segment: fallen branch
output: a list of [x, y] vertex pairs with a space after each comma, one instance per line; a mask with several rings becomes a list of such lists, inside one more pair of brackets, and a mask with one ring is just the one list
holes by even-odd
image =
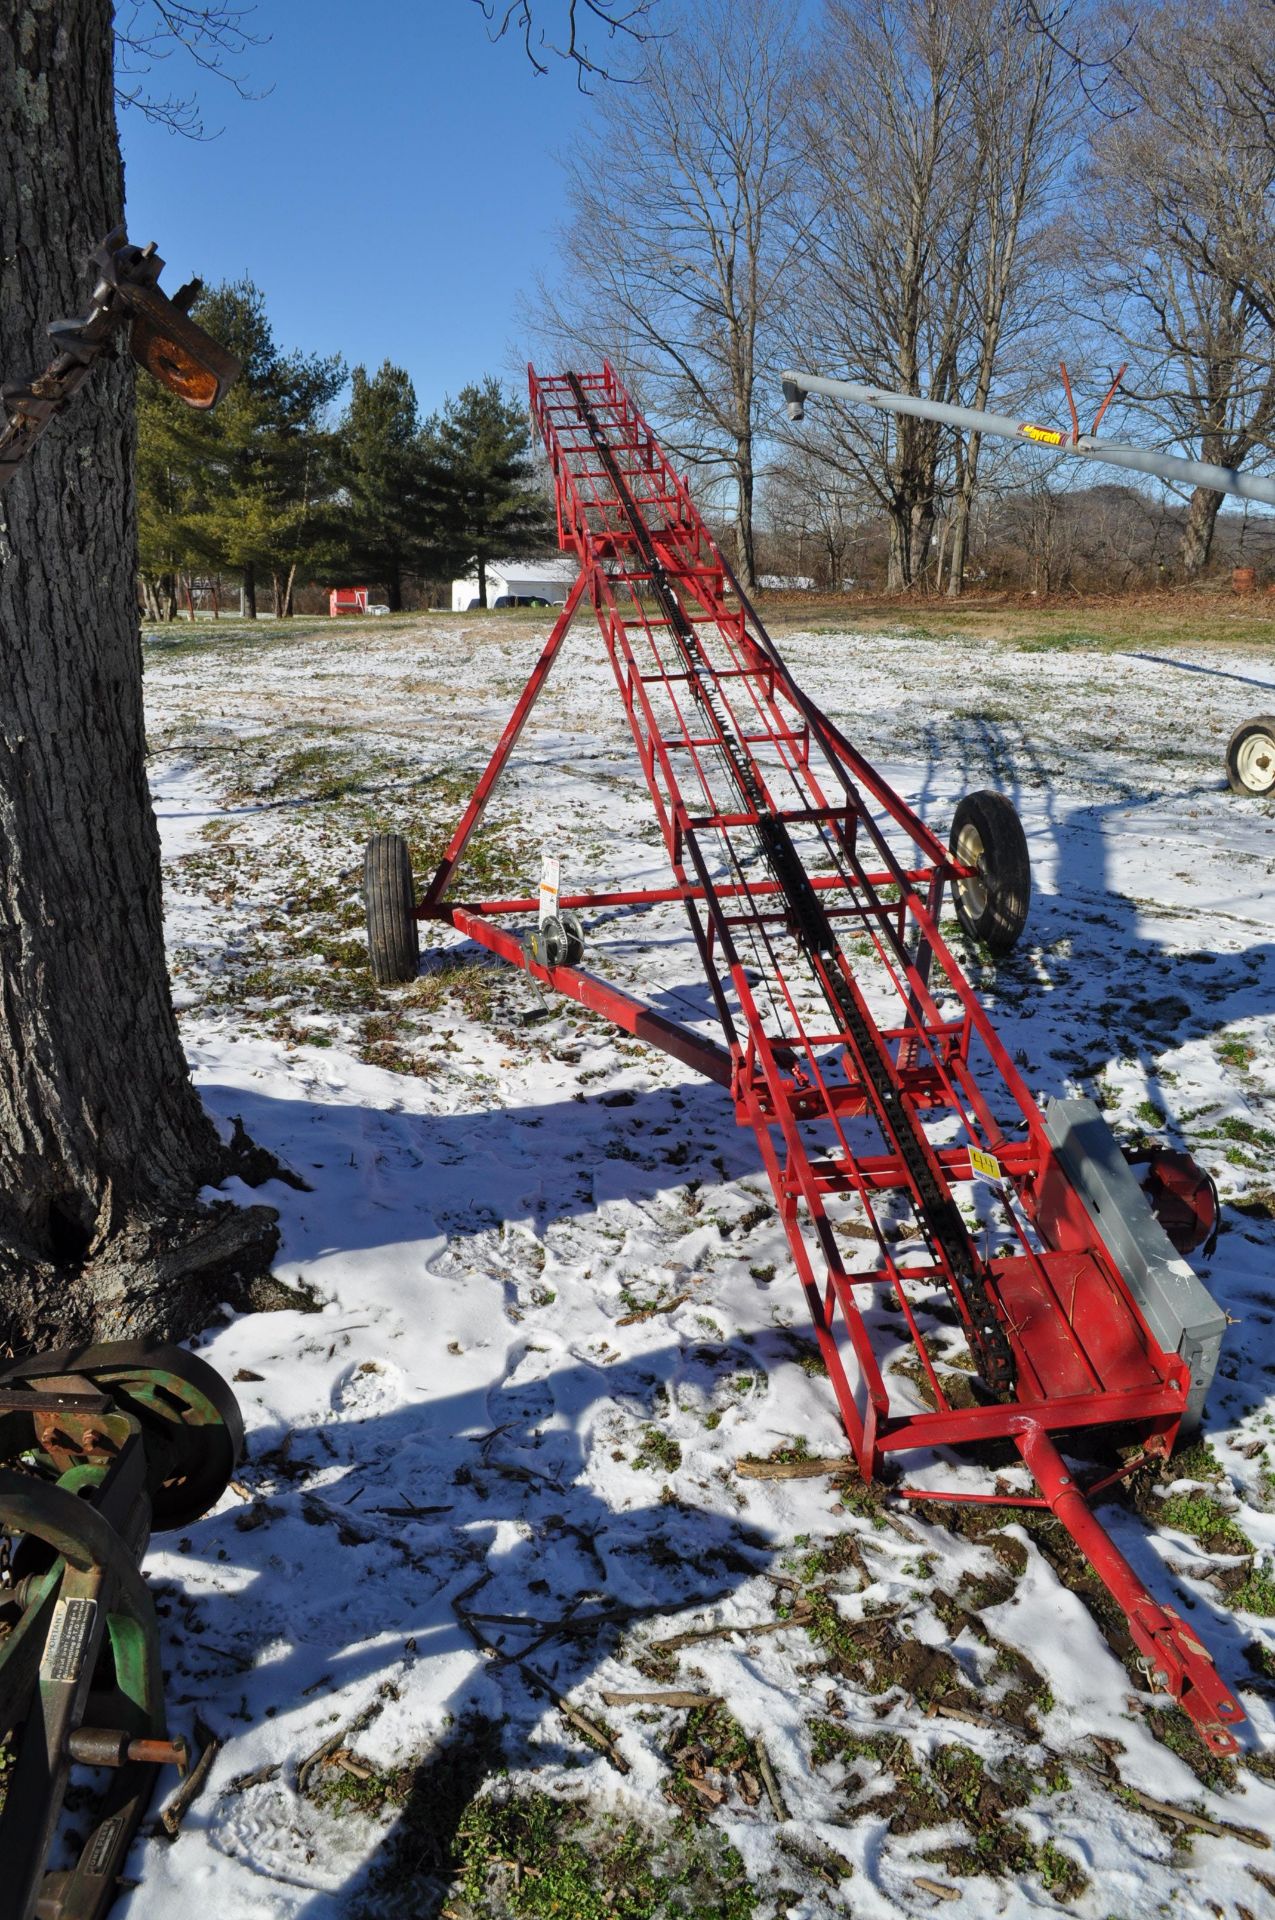
[[1117, 1790], [1144, 1810], [1188, 1828], [1222, 1837], [1235, 1837], [1253, 1847], [1270, 1850], [1272, 1842], [1269, 1835], [1263, 1831], [1232, 1822], [1217, 1820], [1158, 1799], [1126, 1783], [1115, 1773], [1087, 1760], [1080, 1763], [1091, 1773]]
[[762, 1461], [746, 1457], [735, 1461], [735, 1471], [741, 1477], [756, 1479], [783, 1480], [816, 1477], [856, 1471], [855, 1462], [850, 1457], [816, 1457], [795, 1459], [786, 1461]]
[[564, 1717], [591, 1742], [603, 1750], [621, 1775], [631, 1771], [630, 1764], [609, 1736], [578, 1709], [571, 1705], [543, 1675], [523, 1662], [518, 1662], [524, 1672], [548, 1693]]
[[307, 1784], [313, 1770], [323, 1763], [343, 1745], [346, 1736], [344, 1730], [329, 1737], [299, 1764], [297, 1775], [297, 1792], [303, 1796], [307, 1789]]
[[913, 1884], [918, 1889], [932, 1894], [947, 1901], [952, 1901], [960, 1898], [960, 1890], [954, 1887], [919, 1875], [914, 1880]]
[[266, 1764], [256, 1769], [236, 1776], [229, 1782], [225, 1791], [229, 1793], [241, 1792], [259, 1784], [263, 1784], [276, 1778], [281, 1771], [281, 1763]]
[[605, 1705], [612, 1706], [639, 1704], [661, 1705], [671, 1707], [688, 1708], [719, 1703], [723, 1699], [721, 1695], [674, 1690], [652, 1690], [648, 1691], [624, 1692], [603, 1691], [600, 1696]]
[[223, 1743], [197, 1715], [194, 1725], [196, 1738], [201, 1747], [199, 1759], [162, 1811], [160, 1817], [161, 1825], [171, 1840], [178, 1836], [185, 1814], [202, 1788]]
[[754, 1623], [732, 1623], [704, 1629], [691, 1630], [651, 1643], [651, 1650], [664, 1653], [677, 1651], [687, 1646], [708, 1640], [739, 1635], [753, 1637], [796, 1627], [805, 1627], [811, 1616], [811, 1609], [807, 1606], [795, 1609], [791, 1616], [766, 1622]]
[[[545, 1676], [529, 1664], [528, 1655], [532, 1649], [527, 1649], [522, 1655], [509, 1654], [492, 1643], [478, 1625], [479, 1615], [465, 1609], [463, 1602], [472, 1596], [493, 1576], [486, 1570], [459, 1595], [453, 1597], [450, 1603], [454, 1612], [482, 1652], [488, 1657], [515, 1666], [550, 1697], [566, 1719], [593, 1744], [602, 1749], [620, 1773], [627, 1774], [631, 1769], [629, 1763], [609, 1736], [578, 1709], [572, 1706]], [[555, 1624], [541, 1633], [533, 1643], [533, 1648], [562, 1630]]]
[[790, 1817], [782, 1796], [762, 1737], [758, 1734], [752, 1743], [757, 1760], [759, 1773], [777, 1821], [786, 1822]]
[[666, 1301], [657, 1303], [647, 1308], [635, 1311], [618, 1319], [614, 1324], [618, 1327], [626, 1327], [646, 1321], [655, 1316], [670, 1313], [682, 1304], [686, 1303], [691, 1297], [690, 1292], [683, 1292]]

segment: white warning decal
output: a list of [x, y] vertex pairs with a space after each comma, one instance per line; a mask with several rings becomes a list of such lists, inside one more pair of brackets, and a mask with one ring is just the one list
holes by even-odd
[[40, 1667], [40, 1681], [59, 1683], [72, 1683], [78, 1678], [98, 1603], [89, 1598], [60, 1599], [56, 1604]]

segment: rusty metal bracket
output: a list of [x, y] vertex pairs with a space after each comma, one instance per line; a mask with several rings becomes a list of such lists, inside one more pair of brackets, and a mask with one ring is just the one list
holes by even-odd
[[[167, 1724], [154, 1608], [139, 1567], [152, 1527], [185, 1525], [219, 1498], [242, 1451], [242, 1423], [232, 1393], [206, 1362], [177, 1348], [120, 1343], [70, 1349], [13, 1363], [0, 1373], [0, 1534], [10, 1545], [8, 1579], [0, 1588], [0, 1742], [13, 1750], [0, 1811], [0, 1915], [5, 1920], [101, 1920], [114, 1898], [124, 1858], [147, 1806], [159, 1767], [189, 1763], [185, 1743]], [[75, 1783], [89, 1821], [77, 1858], [70, 1868], [48, 1869], [73, 1766], [110, 1770], [104, 1786]]]
[[120, 330], [131, 323], [130, 348], [134, 358], [188, 405], [203, 411], [215, 407], [238, 375], [241, 364], [189, 318], [187, 310], [200, 290], [200, 281], [189, 282], [171, 299], [157, 285], [164, 263], [152, 242], [142, 249], [130, 243], [123, 224], [108, 235], [89, 257], [98, 274], [89, 311], [81, 317], [52, 321], [47, 328], [58, 354], [41, 373], [0, 385], [0, 404], [6, 423], [0, 430], [0, 492], [16, 473], [54, 417], [63, 410]]

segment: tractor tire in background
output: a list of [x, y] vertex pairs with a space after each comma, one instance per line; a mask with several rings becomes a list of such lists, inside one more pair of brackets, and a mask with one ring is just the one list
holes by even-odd
[[999, 956], [1009, 952], [1021, 936], [1027, 919], [1031, 893], [1030, 861], [1024, 831], [1013, 804], [998, 792], [983, 790], [965, 796], [956, 807], [948, 845], [954, 859], [977, 870], [974, 875], [952, 881], [953, 902], [959, 920], [966, 934]]
[[1242, 723], [1231, 736], [1226, 750], [1225, 761], [1228, 783], [1233, 791], [1246, 797], [1259, 797], [1275, 792], [1275, 717], [1260, 716]]
[[414, 887], [407, 841], [399, 834], [375, 833], [367, 845], [364, 864], [364, 900], [366, 909], [369, 961], [374, 980], [381, 986], [406, 983], [417, 976], [419, 965], [419, 925], [414, 914]]

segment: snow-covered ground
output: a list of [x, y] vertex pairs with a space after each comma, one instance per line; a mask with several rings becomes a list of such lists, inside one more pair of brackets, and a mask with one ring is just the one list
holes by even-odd
[[[236, 1385], [249, 1455], [214, 1514], [151, 1549], [174, 1723], [200, 1718], [225, 1743], [178, 1839], [135, 1848], [126, 1916], [498, 1915], [924, 1915], [958, 1899], [974, 1917], [1068, 1910], [1092, 1918], [1275, 1915], [1275, 1855], [1233, 1834], [1190, 1833], [1137, 1805], [1136, 1792], [1248, 1829], [1275, 1830], [1275, 1291], [1275, 809], [1226, 792], [1220, 753], [1238, 720], [1275, 707], [1275, 666], [1232, 647], [1127, 651], [810, 632], [782, 642], [803, 684], [940, 833], [963, 791], [994, 784], [1014, 798], [1030, 836], [1035, 892], [1027, 938], [1008, 962], [965, 961], [1034, 1090], [1096, 1093], [1118, 1131], [1186, 1142], [1217, 1176], [1227, 1208], [1206, 1281], [1234, 1318], [1198, 1449], [1141, 1501], [1103, 1516], [1156, 1595], [1188, 1611], [1252, 1718], [1252, 1753], [1218, 1765], [1111, 1648], [1056, 1530], [996, 1512], [978, 1537], [881, 1504], [853, 1481], [743, 1479], [742, 1457], [844, 1449], [755, 1148], [721, 1091], [448, 939], [413, 987], [378, 994], [359, 965], [361, 848], [374, 826], [407, 831], [426, 876], [548, 629], [461, 616], [386, 626], [162, 638], [146, 649], [154, 792], [166, 851], [170, 946], [188, 1050], [205, 1102], [228, 1130], [235, 1116], [307, 1184], [241, 1193], [279, 1208], [284, 1310], [226, 1319], [200, 1349]], [[488, 817], [473, 894], [532, 890], [543, 847], [562, 854], [566, 886], [662, 881], [664, 858], [602, 650], [581, 620]], [[704, 991], [686, 928], [673, 911], [643, 925], [600, 914], [588, 963], [687, 1020], [703, 1017]], [[674, 1707], [605, 1697], [672, 1689], [721, 1703]]]

